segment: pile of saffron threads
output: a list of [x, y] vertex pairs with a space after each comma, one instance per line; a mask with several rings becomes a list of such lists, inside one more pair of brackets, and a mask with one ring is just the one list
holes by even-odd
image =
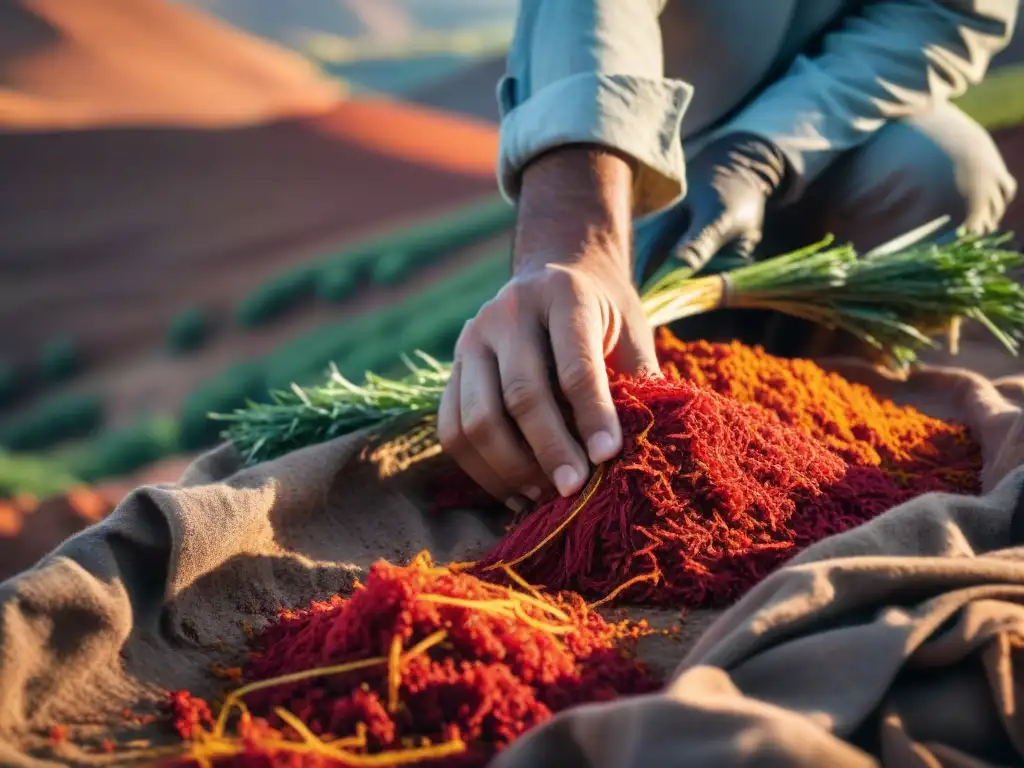
[[228, 695], [216, 718], [205, 702], [181, 691], [171, 695], [177, 728], [188, 744], [173, 766], [253, 767], [258, 766], [480, 766], [526, 731], [569, 706], [657, 690], [658, 684], [634, 657], [635, 639], [646, 631], [642, 625], [608, 623], [577, 595], [543, 595], [507, 568], [503, 571], [516, 587], [487, 583], [453, 567], [438, 567], [422, 552], [406, 567], [377, 562], [349, 599], [338, 597], [284, 614], [254, 641], [256, 649], [242, 671], [245, 684]]
[[[701, 382], [677, 377], [615, 380], [611, 388], [626, 439], [622, 456], [598, 469], [578, 497], [550, 499], [523, 518], [472, 570], [483, 577], [500, 577], [502, 565], [514, 567], [527, 579], [551, 589], [603, 595], [619, 586], [622, 599], [674, 608], [727, 606], [801, 549], [828, 536], [854, 527], [925, 491], [976, 486], [980, 453], [964, 432], [910, 410], [873, 400], [880, 410], [875, 416], [850, 414], [843, 433], [831, 419], [815, 420], [813, 405], [799, 417], [789, 412], [788, 424], [771, 408], [722, 394], [708, 386], [711, 373]], [[784, 383], [785, 366], [768, 376], [776, 359], [735, 345], [735, 353], [761, 360], [764, 382], [750, 390], [750, 401]], [[932, 453], [931, 430], [953, 451], [951, 467]], [[729, 346], [698, 344], [712, 372], [717, 353], [728, 355]], [[871, 402], [870, 393], [846, 382], [846, 387]], [[679, 344], [680, 360], [691, 361], [685, 344]], [[909, 440], [904, 446], [886, 444], [895, 436]], [[687, 374], [696, 379], [703, 370], [698, 366]], [[811, 364], [826, 383], [828, 374]], [[784, 399], [775, 405], [785, 416]]]
[[980, 492], [981, 450], [965, 426], [933, 418], [910, 406], [899, 405], [874, 393], [869, 387], [851, 382], [809, 360], [779, 358], [740, 343], [714, 344], [701, 341], [681, 341], [664, 329], [657, 335], [657, 351], [664, 375], [673, 380], [687, 380], [742, 402], [756, 403], [775, 413], [786, 424], [798, 427], [833, 450], [852, 466], [877, 467], [904, 489], [917, 494], [933, 491], [974, 494]]

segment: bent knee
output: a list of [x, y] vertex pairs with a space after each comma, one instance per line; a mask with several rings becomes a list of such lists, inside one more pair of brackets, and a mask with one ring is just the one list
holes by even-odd
[[880, 130], [872, 140], [849, 156], [847, 172], [840, 182], [841, 191], [832, 214], [837, 227], [850, 229], [846, 236], [860, 247], [870, 248], [943, 216], [950, 217], [949, 229], [960, 227], [977, 234], [985, 234], [997, 229], [1017, 186], [990, 134], [952, 105], [944, 105], [920, 116], [891, 123]]

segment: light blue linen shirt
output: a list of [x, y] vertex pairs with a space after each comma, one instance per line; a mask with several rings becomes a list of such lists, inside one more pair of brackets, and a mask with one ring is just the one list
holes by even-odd
[[670, 205], [685, 193], [684, 145], [689, 153], [723, 132], [744, 131], [769, 139], [784, 153], [790, 167], [789, 195], [794, 198], [841, 154], [864, 143], [886, 122], [922, 112], [938, 101], [958, 96], [984, 76], [991, 58], [1008, 43], [1020, 4], [1016, 0], [588, 0], [522, 0], [505, 76], [498, 85], [501, 131], [498, 174], [503, 194], [515, 201], [521, 170], [532, 158], [564, 144], [591, 143], [617, 149], [638, 161], [634, 195], [635, 215], [641, 216]]

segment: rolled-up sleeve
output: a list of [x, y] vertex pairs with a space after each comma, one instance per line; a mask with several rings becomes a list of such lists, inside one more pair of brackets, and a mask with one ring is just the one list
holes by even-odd
[[992, 56], [1008, 44], [1018, 10], [1018, 0], [894, 0], [867, 2], [824, 39], [818, 56], [798, 56], [789, 71], [718, 132], [735, 131], [757, 134], [774, 142], [787, 158], [791, 169], [787, 199], [797, 198], [803, 189], [841, 154], [864, 143], [888, 121], [923, 113], [935, 104], [956, 97], [983, 78]]
[[522, 0], [505, 74], [498, 86], [501, 127], [498, 172], [502, 193], [513, 202], [518, 196], [521, 171], [534, 157], [560, 146], [583, 143], [604, 146], [630, 156], [636, 163], [634, 213], [640, 216], [671, 204], [685, 193], [685, 175], [680, 133], [681, 121], [693, 89], [681, 81], [664, 79], [659, 15], [665, 0]]

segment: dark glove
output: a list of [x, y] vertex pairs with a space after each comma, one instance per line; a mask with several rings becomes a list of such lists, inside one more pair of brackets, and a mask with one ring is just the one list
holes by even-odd
[[731, 134], [714, 141], [695, 157], [689, 166], [687, 205], [691, 215], [688, 228], [678, 242], [674, 255], [696, 269], [700, 269], [725, 246], [732, 245], [738, 255], [748, 259], [761, 239], [766, 203], [780, 188], [785, 178], [786, 163], [782, 153], [768, 141], [749, 134]]
[[701, 269], [724, 247], [731, 246], [737, 255], [748, 259], [761, 239], [766, 203], [781, 189], [786, 177], [786, 163], [781, 151], [766, 140], [750, 134], [737, 133], [726, 135], [712, 142], [689, 163], [687, 178], [687, 197], [682, 203], [638, 227], [635, 241], [637, 268], [649, 275], [668, 254], [684, 262], [696, 271]]

